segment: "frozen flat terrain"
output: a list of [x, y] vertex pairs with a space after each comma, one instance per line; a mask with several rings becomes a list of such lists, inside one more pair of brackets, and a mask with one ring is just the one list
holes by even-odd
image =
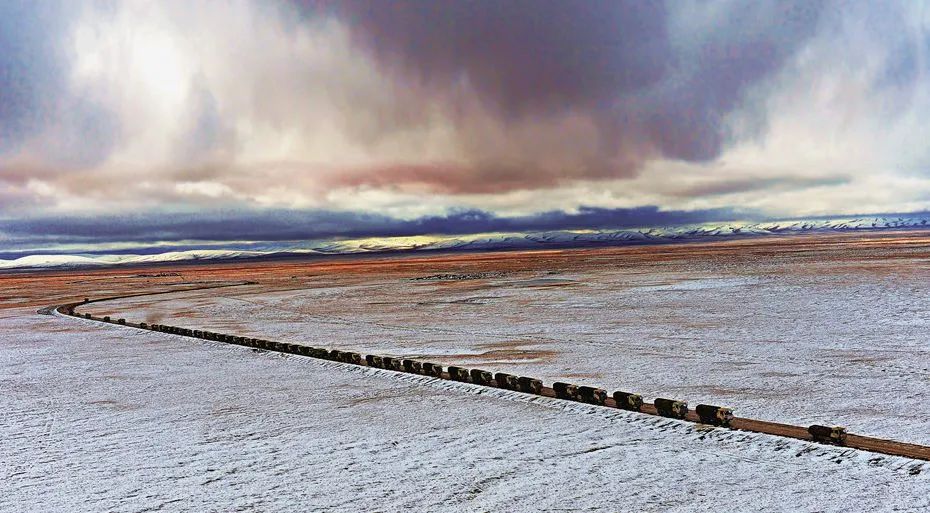
[[745, 245], [648, 248], [634, 251], [561, 252], [413, 263], [368, 264], [333, 272], [296, 264], [279, 273], [279, 280], [250, 286], [121, 300], [92, 306], [89, 311], [132, 319], [389, 355], [417, 357], [487, 369], [638, 392], [648, 399], [660, 396], [733, 407], [739, 416], [799, 424], [838, 424], [862, 434], [930, 445], [930, 245], [883, 241], [832, 244]]
[[170, 293], [89, 305], [98, 314], [386, 354], [402, 355], [640, 392], [649, 400], [658, 395], [733, 406], [739, 415], [801, 424], [840, 423], [862, 434], [930, 444], [930, 335], [930, 240], [908, 237], [832, 238], [574, 251], [203, 265], [0, 275], [0, 511], [227, 511], [231, 510], [612, 511], [924, 511], [930, 508], [930, 463], [768, 436], [701, 427], [694, 424], [419, 377], [251, 350], [76, 319], [35, 314], [38, 308], [79, 298], [162, 291], [251, 280], [252, 284], [219, 289]]
[[566, 511], [704, 511], [722, 506], [739, 511], [920, 511], [930, 507], [930, 472], [927, 463], [726, 430], [701, 431], [693, 424], [500, 391], [489, 392], [471, 386], [268, 353], [74, 319], [35, 315], [31, 309], [0, 309], [0, 440], [0, 511], [335, 511]]

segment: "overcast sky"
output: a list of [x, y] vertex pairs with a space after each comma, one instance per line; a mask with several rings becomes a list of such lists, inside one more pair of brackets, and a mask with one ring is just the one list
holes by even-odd
[[215, 222], [219, 211], [234, 209], [241, 221], [255, 211], [255, 226], [270, 217], [323, 212], [353, 213], [346, 222], [365, 214], [409, 221], [467, 211], [507, 217], [592, 208], [626, 212], [688, 211], [778, 217], [927, 210], [930, 204], [930, 10], [925, 2], [604, 1], [586, 0], [272, 2], [267, 0], [122, 2], [4, 0], [0, 2], [0, 220], [22, 227], [28, 219], [55, 217], [103, 219], [112, 224], [132, 213]]

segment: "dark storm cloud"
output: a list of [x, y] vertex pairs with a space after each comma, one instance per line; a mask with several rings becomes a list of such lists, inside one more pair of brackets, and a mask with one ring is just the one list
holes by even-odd
[[[351, 0], [339, 2], [311, 2], [317, 9], [321, 4], [350, 24], [357, 42], [400, 82], [441, 92], [456, 89], [464, 80], [473, 86], [488, 107], [497, 112], [505, 122], [553, 114], [567, 111], [591, 116], [599, 127], [602, 150], [601, 161], [592, 162], [584, 174], [594, 178], [630, 175], [644, 159], [659, 157], [696, 161], [711, 160], [721, 152], [727, 136], [721, 120], [739, 103], [745, 90], [774, 72], [813, 34], [824, 2], [790, 1], [741, 3], [646, 2], [633, 0], [514, 0], [510, 1], [402, 0], [391, 2]], [[617, 161], [617, 151], [627, 154]], [[542, 177], [545, 186], [553, 177]], [[529, 175], [540, 170], [524, 169]]]
[[[638, 97], [634, 108], [641, 112], [649, 139], [654, 142], [663, 156], [694, 161], [707, 161], [719, 156], [728, 135], [723, 124], [724, 116], [739, 105], [746, 90], [776, 72], [815, 33], [821, 12], [827, 2], [791, 1], [765, 2], [730, 2], [725, 4], [726, 10], [713, 3], [692, 4], [691, 9], [679, 13], [672, 32], [677, 41], [672, 72], [659, 89], [645, 98]], [[702, 27], [691, 17], [701, 18], [710, 16], [710, 25]]]
[[[0, 154], [18, 151], [32, 137], [44, 135], [40, 150], [45, 164], [65, 171], [93, 166], [107, 157], [119, 139], [119, 120], [107, 107], [70, 89], [68, 82], [69, 67], [73, 57], [67, 48], [68, 38], [63, 36], [69, 32], [79, 6], [72, 2], [7, 0], [0, 2]], [[13, 173], [0, 161], [0, 174]]]
[[0, 152], [10, 149], [23, 138], [40, 130], [47, 121], [44, 117], [53, 107], [55, 95], [62, 87], [62, 70], [64, 56], [54, 35], [62, 29], [58, 11], [61, 6], [56, 2], [37, 2], [22, 0], [0, 1]]
[[487, 99], [509, 115], [519, 115], [544, 110], [556, 110], [581, 106], [592, 108], [609, 106], [617, 96], [641, 90], [658, 82], [666, 74], [670, 53], [666, 29], [666, 7], [660, 2], [586, 0], [582, 1], [548, 0], [402, 1], [386, 2], [349, 1], [339, 3], [348, 22], [356, 29], [357, 39], [386, 64], [401, 66], [408, 78], [437, 82], [442, 87], [451, 87], [464, 73]]
[[321, 211], [257, 211], [205, 212], [193, 214], [164, 213], [140, 214], [126, 216], [39, 218], [0, 221], [0, 234], [6, 234], [9, 242], [0, 244], [0, 249], [13, 250], [12, 244], [43, 244], [181, 241], [185, 240], [218, 241], [274, 241], [340, 238], [410, 236], [419, 235], [458, 235], [497, 232], [547, 231], [573, 229], [608, 229], [657, 226], [738, 219], [738, 213], [725, 209], [690, 211], [662, 211], [654, 206], [626, 209], [582, 208], [576, 213], [556, 211], [527, 216], [503, 217], [479, 210], [462, 211], [442, 216], [429, 216], [411, 220], [402, 220], [375, 214]]

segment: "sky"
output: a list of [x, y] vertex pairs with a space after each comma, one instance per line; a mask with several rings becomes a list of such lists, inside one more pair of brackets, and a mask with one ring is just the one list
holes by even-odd
[[0, 246], [74, 239], [215, 238], [239, 228], [256, 238], [468, 232], [485, 226], [474, 219], [496, 220], [519, 229], [604, 228], [665, 223], [927, 211], [930, 205], [930, 5], [920, 1], [670, 1], [578, 0], [217, 1], [1, 0], [0, 5]]

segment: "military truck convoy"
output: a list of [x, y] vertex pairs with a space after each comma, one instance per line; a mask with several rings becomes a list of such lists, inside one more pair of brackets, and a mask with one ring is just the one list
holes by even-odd
[[82, 302], [68, 304], [54, 308], [57, 312], [75, 317], [153, 331], [243, 346], [262, 351], [273, 351], [350, 364], [504, 389], [518, 392], [684, 420], [714, 426], [764, 433], [833, 445], [848, 446], [881, 453], [930, 460], [930, 447], [849, 434], [844, 427], [815, 425], [806, 428], [772, 422], [734, 417], [732, 409], [722, 406], [699, 404], [692, 412], [685, 401], [658, 397], [651, 403], [646, 403], [639, 394], [618, 390], [610, 394], [602, 388], [555, 381], [551, 387], [546, 387], [540, 379], [455, 366], [444, 367], [438, 363], [375, 355], [365, 355], [355, 352], [309, 346], [179, 327], [163, 324], [131, 323], [122, 318], [96, 317], [88, 313], [76, 313], [74, 308], [94, 301], [86, 299]]

